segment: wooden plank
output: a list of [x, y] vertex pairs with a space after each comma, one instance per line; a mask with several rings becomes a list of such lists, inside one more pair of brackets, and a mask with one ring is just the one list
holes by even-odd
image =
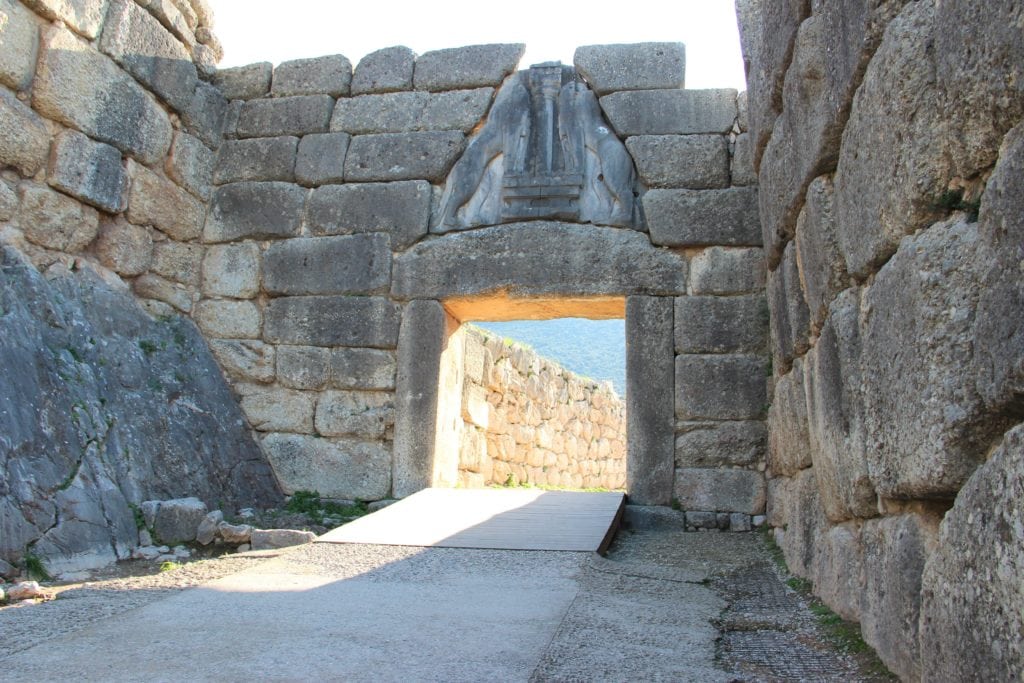
[[527, 489], [425, 489], [388, 507], [331, 531], [319, 538], [318, 542], [470, 548], [531, 550], [604, 551], [614, 534], [624, 503], [623, 493], [592, 493]]

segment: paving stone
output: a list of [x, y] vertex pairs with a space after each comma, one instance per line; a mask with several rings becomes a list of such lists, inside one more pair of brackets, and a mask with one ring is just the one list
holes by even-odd
[[516, 69], [525, 49], [525, 44], [485, 44], [427, 52], [417, 58], [414, 70], [414, 84], [416, 90], [440, 91], [484, 87], [495, 87]]
[[40, 60], [33, 88], [33, 106], [40, 114], [81, 131], [94, 139], [111, 144], [148, 165], [162, 160], [170, 146], [172, 130], [168, 116], [154, 98], [112, 60], [84, 43], [65, 28], [51, 27], [43, 34], [43, 55]]
[[220, 89], [225, 98], [229, 100], [246, 100], [259, 98], [269, 93], [273, 71], [273, 65], [269, 62], [261, 62], [242, 66], [224, 69], [218, 69], [212, 80], [213, 84]]
[[731, 164], [731, 185], [736, 186], [746, 186], [755, 185], [759, 182], [757, 174], [754, 170], [753, 159], [752, 142], [749, 133], [741, 133], [735, 140]]
[[62, 21], [73, 30], [87, 38], [92, 39], [98, 37], [107, 9], [107, 0], [25, 0], [24, 4], [47, 19]]
[[600, 97], [600, 104], [609, 121], [620, 136], [693, 134], [710, 133], [726, 134], [731, 130], [737, 117], [736, 91], [732, 89], [711, 89], [707, 90], [642, 90], [617, 92]]
[[349, 296], [300, 296], [272, 299], [267, 305], [265, 313], [264, 341], [280, 343], [319, 346], [352, 346], [395, 349], [398, 339], [399, 313], [398, 306], [381, 297]]
[[187, 131], [198, 137], [207, 145], [212, 148], [218, 147], [223, 139], [228, 110], [228, 102], [216, 87], [200, 81], [197, 86], [190, 105], [181, 112], [181, 118]]
[[0, 89], [0, 163], [16, 167], [24, 176], [31, 176], [46, 165], [49, 151], [50, 136], [41, 117], [28, 107], [18, 101], [14, 95], [5, 89]]
[[722, 422], [684, 422], [677, 425], [675, 441], [675, 466], [681, 468], [755, 466], [765, 461], [767, 431], [764, 421], [724, 421]]
[[226, 375], [232, 378], [246, 382], [270, 383], [275, 379], [275, 364], [276, 352], [275, 347], [257, 340], [222, 340], [210, 339], [208, 343], [213, 354]]
[[99, 226], [99, 219], [96, 210], [60, 193], [43, 186], [33, 185], [23, 185], [18, 189], [21, 201], [20, 225], [27, 239], [34, 244], [67, 253], [74, 253], [82, 250], [96, 238]]
[[[320, 347], [294, 346], [280, 346], [277, 351], [277, 379], [283, 386], [294, 389], [309, 390], [323, 389], [328, 380], [330, 369], [329, 362], [331, 350]], [[321, 433], [327, 433], [322, 430], [317, 429]]]
[[426, 235], [430, 217], [431, 187], [426, 181], [401, 181], [392, 183], [373, 183], [325, 186], [314, 190], [310, 196], [307, 220], [312, 232], [317, 235], [326, 235], [381, 231], [390, 233], [392, 248], [402, 251]]
[[107, 144], [95, 142], [77, 131], [65, 130], [56, 138], [50, 164], [48, 182], [54, 187], [108, 213], [117, 213], [125, 209], [127, 197], [128, 177], [123, 164], [121, 154], [117, 149]]
[[675, 304], [675, 352], [680, 353], [764, 353], [767, 344], [768, 310], [765, 298], [760, 295], [722, 297], [700, 296], [678, 297]]
[[786, 247], [781, 261], [776, 269], [767, 274], [767, 299], [770, 313], [773, 362], [780, 372], [787, 371], [794, 356], [802, 355], [809, 347], [809, 312], [804, 297], [798, 268], [795, 243], [790, 242]]
[[672, 246], [726, 245], [747, 246], [761, 246], [761, 232], [757, 203], [757, 187], [704, 190], [674, 189], [652, 189], [645, 193], [642, 200], [652, 242], [659, 245]]
[[754, 248], [733, 248], [711, 247], [691, 258], [689, 292], [693, 295], [726, 295], [758, 292], [764, 289], [765, 277], [765, 267], [763, 250]]
[[574, 54], [574, 64], [577, 71], [599, 96], [615, 91], [683, 88], [685, 73], [685, 47], [683, 43], [659, 42], [647, 43], [578, 46]]
[[303, 238], [274, 242], [265, 252], [263, 262], [263, 289], [270, 294], [300, 295], [305, 294], [360, 294], [383, 293], [387, 291], [391, 280], [391, 255], [388, 236], [377, 233], [362, 235]]
[[314, 186], [330, 183], [342, 183], [344, 176], [344, 164], [351, 137], [345, 133], [326, 133], [305, 135], [299, 143], [295, 167], [295, 178], [301, 185]]
[[255, 243], [248, 242], [235, 244], [213, 245], [206, 248], [202, 266], [203, 295], [214, 297], [221, 296], [243, 299], [255, 297], [259, 291], [260, 271], [260, 249]]
[[243, 182], [222, 186], [215, 191], [203, 233], [204, 241], [209, 243], [230, 241], [246, 238], [271, 238], [296, 236], [300, 230], [306, 194], [306, 190], [298, 185], [280, 182]]
[[[755, 471], [735, 469], [681, 468], [675, 471], [674, 495], [681, 508], [689, 510], [736, 512], [747, 514], [761, 514], [765, 506], [765, 486], [763, 474]], [[686, 516], [688, 523], [690, 513]]]
[[275, 434], [262, 438], [262, 445], [284, 490], [289, 493], [301, 490], [316, 490], [323, 496], [331, 499], [374, 500], [388, 497], [391, 489], [390, 453], [384, 444], [377, 442], [368, 443], [355, 439], [328, 439], [292, 434]]
[[396, 360], [394, 352], [375, 349], [349, 348], [339, 348], [331, 350], [330, 361], [330, 384], [332, 388], [341, 389], [386, 390], [395, 389]]
[[355, 136], [351, 141], [345, 163], [345, 177], [347, 181], [354, 182], [424, 179], [436, 183], [443, 182], [455, 161], [463, 150], [465, 143], [464, 134], [454, 131], [441, 131], [366, 135]]
[[335, 100], [327, 95], [310, 95], [246, 101], [241, 108], [235, 133], [241, 138], [289, 135], [300, 136], [311, 133], [323, 133], [328, 131]]
[[0, 15], [4, 20], [0, 26], [0, 43], [4, 48], [0, 55], [0, 84], [17, 91], [24, 91], [29, 88], [34, 72], [39, 46], [39, 25], [35, 17], [19, 3], [12, 0], [0, 0]]
[[[315, 398], [315, 393], [297, 391], [278, 387], [268, 387], [260, 385], [237, 384], [234, 388], [241, 398], [240, 405], [254, 430], [269, 432], [294, 432], [312, 435]], [[275, 466], [275, 474], [280, 475], [276, 468], [276, 464], [271, 457], [271, 464]]]
[[725, 188], [730, 184], [728, 143], [726, 137], [718, 135], [652, 135], [631, 137], [626, 140], [626, 146], [633, 158], [640, 178], [648, 188], [677, 188], [700, 189]]
[[767, 408], [765, 381], [767, 374], [767, 363], [761, 357], [741, 355], [682, 355], [675, 358], [675, 401], [676, 417], [685, 420], [713, 419], [732, 420], [763, 419]]
[[385, 392], [345, 391], [328, 391], [323, 393], [318, 401], [315, 419], [315, 427], [317, 432], [325, 436], [355, 436], [370, 440], [383, 438], [386, 432], [394, 424], [394, 406], [393, 394]]
[[172, 238], [181, 241], [186, 241], [197, 238], [202, 231], [206, 208], [204, 204], [169, 180], [138, 164], [133, 163], [128, 166], [132, 178], [126, 215], [129, 221], [137, 225], [150, 225], [160, 230]]
[[200, 199], [209, 200], [212, 194], [212, 180], [215, 156], [211, 150], [197, 138], [182, 131], [176, 131], [165, 168], [168, 177]]
[[364, 56], [355, 68], [351, 86], [351, 95], [409, 90], [413, 89], [413, 74], [415, 62], [415, 53], [409, 48], [402, 46], [395, 46], [375, 51]]
[[214, 182], [221, 185], [241, 181], [280, 181], [291, 182], [295, 180], [296, 156], [299, 142], [298, 138], [290, 136], [272, 137], [225, 141], [219, 149], [214, 175]]
[[457, 130], [468, 134], [479, 124], [486, 114], [494, 94], [494, 88], [477, 89], [432, 93], [417, 91], [362, 96], [339, 100], [335, 107], [331, 123], [331, 130], [362, 134]]
[[200, 284], [200, 270], [204, 249], [203, 245], [192, 243], [180, 243], [169, 239], [155, 243], [151, 268], [153, 272], [180, 283], [195, 286]]
[[[172, 308], [185, 313], [190, 313], [193, 307], [192, 294], [185, 286], [152, 273], [146, 273], [135, 279], [132, 284], [133, 289], [136, 295], [143, 298], [162, 302]], [[174, 313], [169, 308], [166, 313]]]
[[348, 96], [352, 77], [352, 65], [348, 59], [339, 54], [306, 59], [301, 59], [283, 62], [274, 69], [271, 90], [271, 94], [276, 97], [325, 94], [333, 97]]

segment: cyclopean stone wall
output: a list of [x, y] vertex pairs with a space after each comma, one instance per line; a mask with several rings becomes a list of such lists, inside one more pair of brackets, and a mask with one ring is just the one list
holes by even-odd
[[500, 338], [479, 328], [464, 326], [464, 379], [457, 396], [463, 421], [459, 454], [459, 485], [467, 487], [513, 484], [528, 484], [575, 488], [625, 489], [626, 482], [626, 431], [625, 404], [610, 385], [581, 377], [526, 347]]
[[758, 170], [761, 218], [767, 255], [774, 389], [769, 417], [768, 516], [791, 570], [812, 580], [815, 592], [844, 617], [860, 620], [864, 636], [891, 669], [907, 680], [1014, 680], [1024, 671], [1024, 524], [1021, 422], [1024, 417], [1024, 279], [1022, 269], [1024, 170], [1024, 9], [1018, 1], [991, 1], [980, 14], [975, 3], [933, 0], [829, 3], [738, 1], [748, 69], [751, 153]]

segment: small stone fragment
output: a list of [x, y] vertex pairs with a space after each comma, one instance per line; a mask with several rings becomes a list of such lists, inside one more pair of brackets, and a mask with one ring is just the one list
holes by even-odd
[[217, 533], [218, 524], [223, 522], [223, 512], [218, 509], [207, 514], [197, 528], [196, 537], [196, 541], [203, 545], [209, 545], [214, 539]]
[[284, 529], [260, 530], [252, 530], [251, 539], [252, 550], [263, 550], [281, 548], [309, 543], [316, 539], [316, 534], [307, 531]]
[[45, 593], [41, 588], [38, 582], [34, 581], [18, 582], [7, 590], [7, 598], [12, 601], [31, 600], [47, 597]]
[[218, 526], [218, 533], [225, 543], [232, 544], [245, 544], [249, 543], [253, 530], [252, 526], [247, 524], [234, 525], [221, 521]]

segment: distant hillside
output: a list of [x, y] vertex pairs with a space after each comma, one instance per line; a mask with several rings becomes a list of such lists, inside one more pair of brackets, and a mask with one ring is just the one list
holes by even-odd
[[526, 321], [479, 323], [473, 324], [503, 337], [529, 345], [542, 355], [555, 360], [572, 371], [599, 381], [611, 380], [616, 391], [621, 396], [625, 397], [625, 337], [623, 320], [593, 320], [574, 318], [565, 318], [546, 321]]

